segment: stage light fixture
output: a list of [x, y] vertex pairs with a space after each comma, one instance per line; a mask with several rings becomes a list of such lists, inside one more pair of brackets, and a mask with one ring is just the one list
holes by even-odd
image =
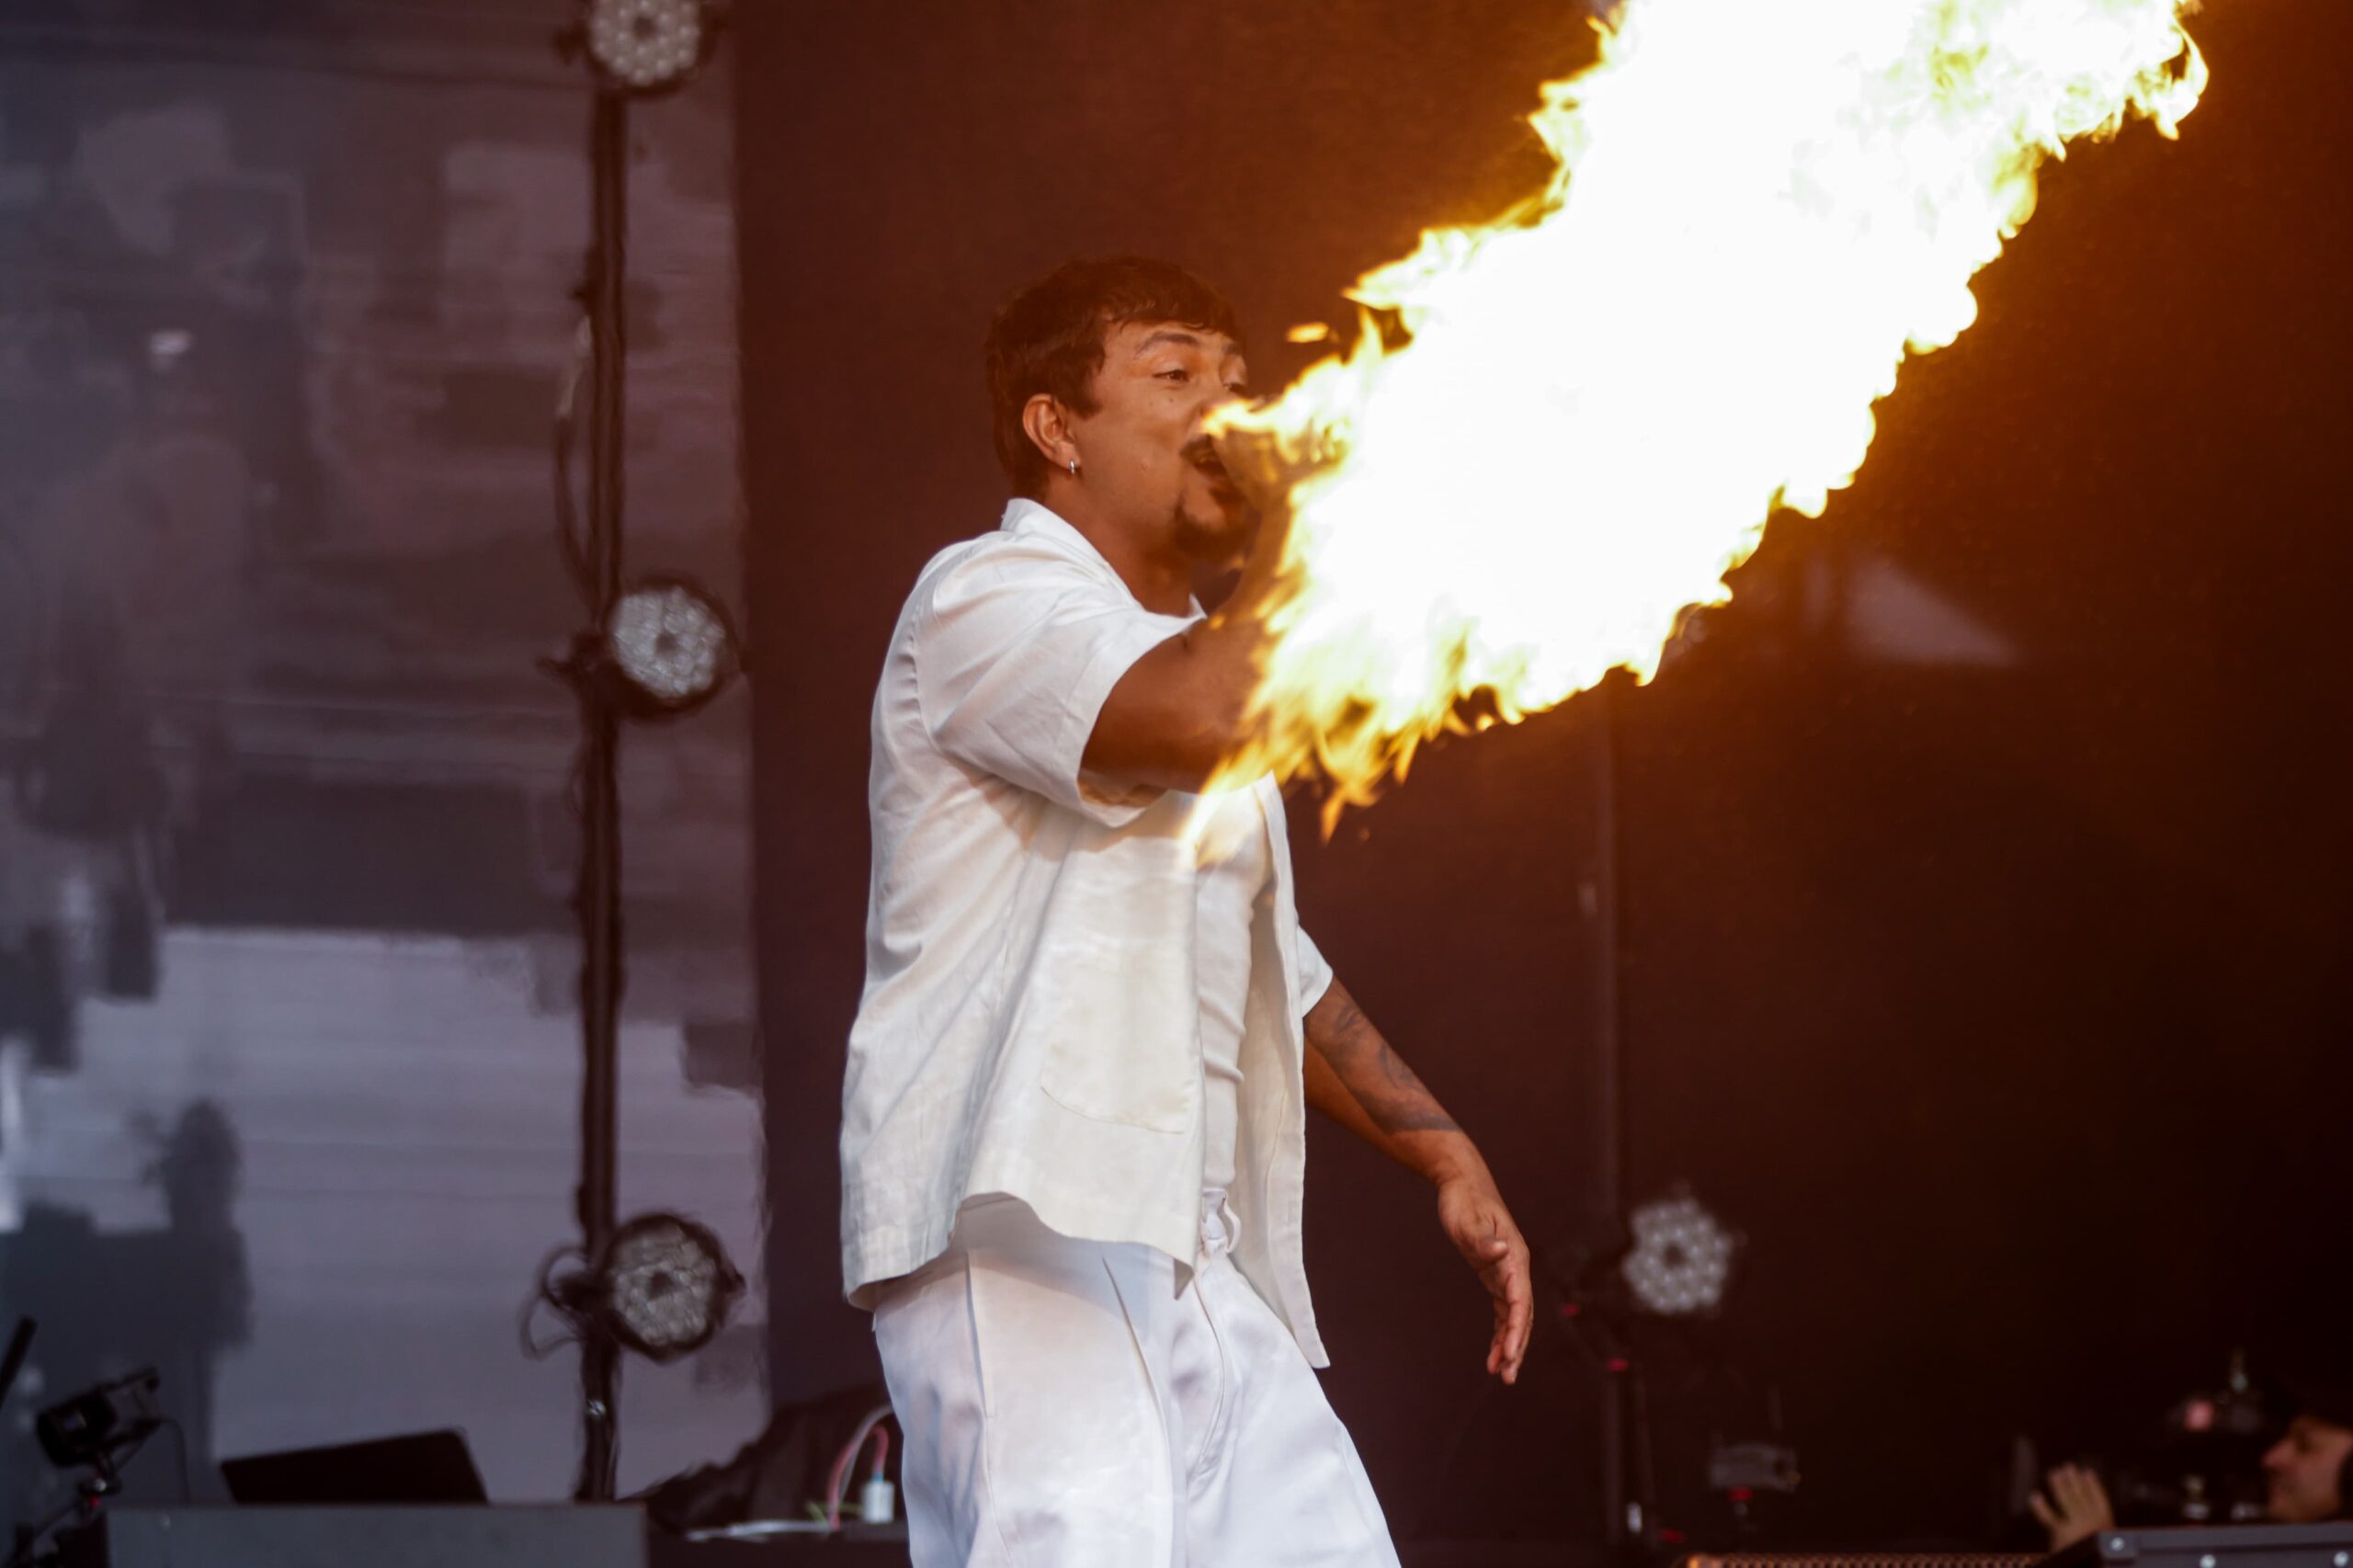
[[103, 1471], [123, 1460], [165, 1423], [157, 1398], [161, 1379], [153, 1369], [143, 1369], [96, 1387], [40, 1412], [34, 1426], [42, 1449], [52, 1463], [61, 1468], [92, 1467]]
[[718, 1237], [705, 1225], [674, 1213], [655, 1212], [637, 1217], [616, 1228], [603, 1258], [587, 1278], [588, 1306], [603, 1327], [623, 1346], [656, 1362], [668, 1362], [701, 1347], [722, 1327], [745, 1282], [727, 1257]]
[[710, 56], [725, 0], [581, 0], [554, 42], [565, 60], [585, 59], [595, 80], [588, 126], [591, 244], [574, 298], [584, 307], [583, 341], [574, 364], [588, 374], [586, 504], [575, 517], [572, 491], [573, 383], [565, 385], [555, 423], [556, 527], [562, 551], [589, 617], [561, 656], [542, 663], [578, 696], [583, 732], [572, 793], [582, 822], [582, 855], [574, 903], [582, 934], [580, 1247], [557, 1254], [584, 1259], [578, 1274], [558, 1286], [543, 1263], [537, 1297], [566, 1313], [580, 1342], [582, 1459], [575, 1500], [604, 1503], [615, 1496], [620, 1348], [666, 1359], [710, 1337], [741, 1282], [708, 1232], [670, 1216], [617, 1226], [618, 1028], [624, 981], [618, 720], [670, 718], [707, 703], [739, 666], [732, 625], [717, 599], [680, 578], [647, 580], [623, 591], [628, 345], [628, 255], [631, 101], [678, 89]]
[[605, 660], [622, 677], [632, 710], [648, 717], [667, 717], [689, 711], [708, 702], [736, 671], [739, 662], [733, 631], [723, 607], [712, 596], [682, 577], [650, 577], [620, 597], [606, 622], [603, 634]]
[[604, 77], [632, 94], [656, 94], [679, 86], [708, 54], [713, 23], [704, 0], [587, 0], [581, 35], [590, 58]]
[[1646, 1312], [1667, 1318], [1703, 1315], [1720, 1307], [1729, 1283], [1738, 1239], [1687, 1189], [1679, 1187], [1634, 1210], [1628, 1221], [1633, 1241], [1621, 1264], [1621, 1275], [1635, 1301]]

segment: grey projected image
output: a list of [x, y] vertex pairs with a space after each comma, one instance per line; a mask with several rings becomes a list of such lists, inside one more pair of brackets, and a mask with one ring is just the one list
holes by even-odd
[[[138, 49], [59, 51], [73, 6], [0, 20], [0, 1333], [21, 1313], [41, 1324], [0, 1424], [0, 1518], [43, 1514], [71, 1484], [32, 1442], [30, 1411], [106, 1380], [153, 1366], [198, 1496], [217, 1494], [219, 1458], [449, 1426], [467, 1429], [494, 1497], [564, 1495], [578, 1459], [573, 1358], [526, 1358], [515, 1325], [542, 1255], [574, 1236], [580, 1073], [574, 698], [540, 667], [581, 618], [554, 541], [550, 448], [557, 398], [575, 369], [580, 258], [588, 237], [587, 91], [524, 9], [244, 7], [229, 19], [159, 3], [107, 10]], [[741, 692], [631, 742], [621, 776], [631, 981], [620, 1028], [620, 1203], [694, 1213], [757, 1277], [760, 1120], [749, 970], [747, 751]], [[733, 598], [738, 574], [726, 83], [718, 78], [641, 120], [632, 281], [631, 562], [685, 572]], [[763, 1415], [756, 1292], [718, 1340], [678, 1366], [629, 1369], [621, 1483], [638, 1486], [741, 1442]], [[132, 1495], [176, 1497], [181, 1482], [168, 1438], [131, 1468]]]

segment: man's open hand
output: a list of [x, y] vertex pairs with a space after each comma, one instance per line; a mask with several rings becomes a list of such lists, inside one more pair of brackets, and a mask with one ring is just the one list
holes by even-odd
[[1439, 1220], [1455, 1245], [1478, 1274], [1492, 1298], [1495, 1327], [1485, 1370], [1515, 1383], [1525, 1355], [1532, 1325], [1532, 1299], [1529, 1248], [1491, 1178], [1483, 1170], [1442, 1180], [1438, 1192]]
[[2084, 1465], [2063, 1464], [2051, 1471], [2047, 1479], [2048, 1493], [2039, 1490], [2029, 1494], [2029, 1506], [2048, 1533], [2051, 1550], [2054, 1552], [2113, 1527], [2115, 1520], [2111, 1503], [2097, 1473]]

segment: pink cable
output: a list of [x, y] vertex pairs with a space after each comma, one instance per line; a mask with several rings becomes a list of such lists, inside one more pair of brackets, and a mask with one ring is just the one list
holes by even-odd
[[[839, 1452], [829, 1473], [825, 1517], [828, 1530], [837, 1532], [840, 1528], [840, 1507], [847, 1472], [870, 1435], [881, 1433], [881, 1423], [892, 1413], [885, 1404], [868, 1414], [851, 1438]], [[883, 1452], [887, 1453], [888, 1434], [882, 1434]]]

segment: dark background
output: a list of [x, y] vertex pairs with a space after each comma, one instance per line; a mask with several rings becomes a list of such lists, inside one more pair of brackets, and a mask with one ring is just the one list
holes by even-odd
[[[1819, 523], [1784, 518], [1700, 644], [1619, 705], [1630, 1197], [1687, 1178], [1748, 1237], [1741, 1281], [1707, 1344], [1748, 1380], [1687, 1387], [1688, 1354], [1663, 1359], [1663, 1464], [1671, 1490], [1709, 1428], [1754, 1437], [1777, 1387], [1808, 1479], [1782, 1523], [1810, 1540], [1982, 1538], [1996, 1528], [2010, 1434], [2030, 1434], [2046, 1458], [2121, 1450], [2237, 1345], [2343, 1335], [2348, 900], [2341, 600], [2349, 568], [2344, 74], [2353, 16], [2343, 5], [2231, 0], [2193, 23], [2215, 74], [2177, 146], [2141, 125], [2048, 171], [2040, 215], [1977, 285], [1983, 318], [1956, 347], [1908, 366], [1860, 480]], [[1520, 115], [1591, 47], [1571, 6], [1404, 0], [1176, 9], [1040, 0], [945, 8], [741, 6], [735, 38], [761, 958], [768, 1063], [774, 1383], [789, 1398], [871, 1375], [864, 1320], [837, 1302], [835, 1145], [841, 1052], [860, 982], [867, 706], [890, 624], [920, 562], [997, 517], [977, 345], [1008, 292], [1073, 253], [1157, 252], [1223, 282], [1250, 328], [1262, 387], [1298, 368], [1282, 328], [1332, 313], [1336, 290], [1435, 222], [1482, 218], [1531, 187], [1543, 165]], [[1596, 940], [1576, 896], [1596, 864], [1593, 700], [1445, 748], [1325, 846], [1296, 812], [1303, 916], [1355, 993], [1483, 1143], [1530, 1236], [1564, 1249], [1597, 1236], [1591, 1070]], [[1591, 1528], [1592, 1391], [1548, 1340], [1516, 1391], [1482, 1391], [1483, 1306], [1409, 1177], [1320, 1129], [1311, 1156], [1311, 1264], [1336, 1365], [1325, 1379], [1402, 1532], [1567, 1534]], [[1821, 602], [1889, 562], [2020, 652], [2007, 670], [1866, 658]], [[1609, 308], [1609, 278], [1563, 279], [1567, 308]]]

